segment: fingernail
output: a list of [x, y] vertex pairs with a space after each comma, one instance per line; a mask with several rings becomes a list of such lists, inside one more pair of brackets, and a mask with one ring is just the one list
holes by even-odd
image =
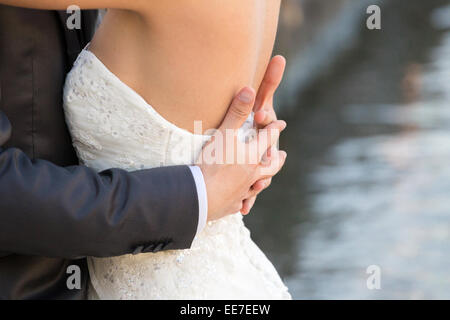
[[245, 88], [239, 93], [238, 98], [241, 102], [246, 103], [250, 103], [253, 99], [253, 95], [254, 97], [253, 91], [248, 88]]
[[282, 122], [282, 130], [283, 130], [287, 127], [287, 123], [285, 121], [281, 120]]

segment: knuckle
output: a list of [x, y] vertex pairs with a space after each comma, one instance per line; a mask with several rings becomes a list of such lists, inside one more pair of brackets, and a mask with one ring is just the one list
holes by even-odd
[[260, 189], [256, 190], [252, 190], [251, 194], [250, 192], [250, 197], [256, 197], [262, 190], [263, 189]]
[[287, 156], [286, 152], [282, 151], [280, 151], [280, 168], [283, 167], [286, 161]]
[[272, 139], [278, 140], [277, 139], [279, 138], [280, 134], [280, 129], [278, 128], [275, 128], [271, 129], [271, 135]]
[[236, 104], [234, 104], [230, 110], [231, 113], [235, 116], [240, 118], [244, 118], [248, 117], [248, 109], [246, 104], [238, 103]]
[[259, 174], [260, 178], [262, 177], [266, 177], [268, 178], [274, 176], [276, 172], [273, 166], [268, 166], [270, 167], [260, 167]]

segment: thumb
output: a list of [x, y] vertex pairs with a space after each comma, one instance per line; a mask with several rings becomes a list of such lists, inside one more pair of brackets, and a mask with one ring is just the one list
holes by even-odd
[[234, 98], [227, 112], [223, 121], [219, 128], [220, 130], [231, 129], [239, 129], [251, 113], [254, 103], [256, 94], [254, 89], [247, 87], [243, 87]]

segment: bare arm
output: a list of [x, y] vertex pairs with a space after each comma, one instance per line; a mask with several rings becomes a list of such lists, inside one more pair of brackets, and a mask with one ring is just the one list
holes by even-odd
[[19, 7], [36, 9], [59, 10], [66, 10], [70, 5], [75, 5], [83, 9], [113, 8], [124, 9], [134, 9], [136, 10], [141, 8], [143, 4], [149, 2], [144, 0], [0, 0], [0, 4]]

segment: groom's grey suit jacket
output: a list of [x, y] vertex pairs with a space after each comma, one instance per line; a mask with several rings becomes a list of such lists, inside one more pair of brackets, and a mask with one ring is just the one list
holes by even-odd
[[[64, 12], [23, 9], [0, 5], [0, 299], [82, 299], [86, 297], [88, 276], [85, 256], [108, 256], [173, 249], [188, 248], [194, 238], [198, 221], [198, 198], [194, 180], [188, 166], [167, 167], [129, 173], [114, 169], [98, 174], [86, 167], [79, 165], [65, 123], [62, 107], [62, 90], [65, 76], [77, 55], [92, 37], [97, 11], [83, 11], [81, 30], [67, 30], [65, 22], [67, 16]], [[69, 265], [79, 265], [81, 272], [81, 289], [70, 290], [66, 284], [68, 277], [78, 274]], [[71, 277], [68, 282], [76, 285], [75, 278]]]

